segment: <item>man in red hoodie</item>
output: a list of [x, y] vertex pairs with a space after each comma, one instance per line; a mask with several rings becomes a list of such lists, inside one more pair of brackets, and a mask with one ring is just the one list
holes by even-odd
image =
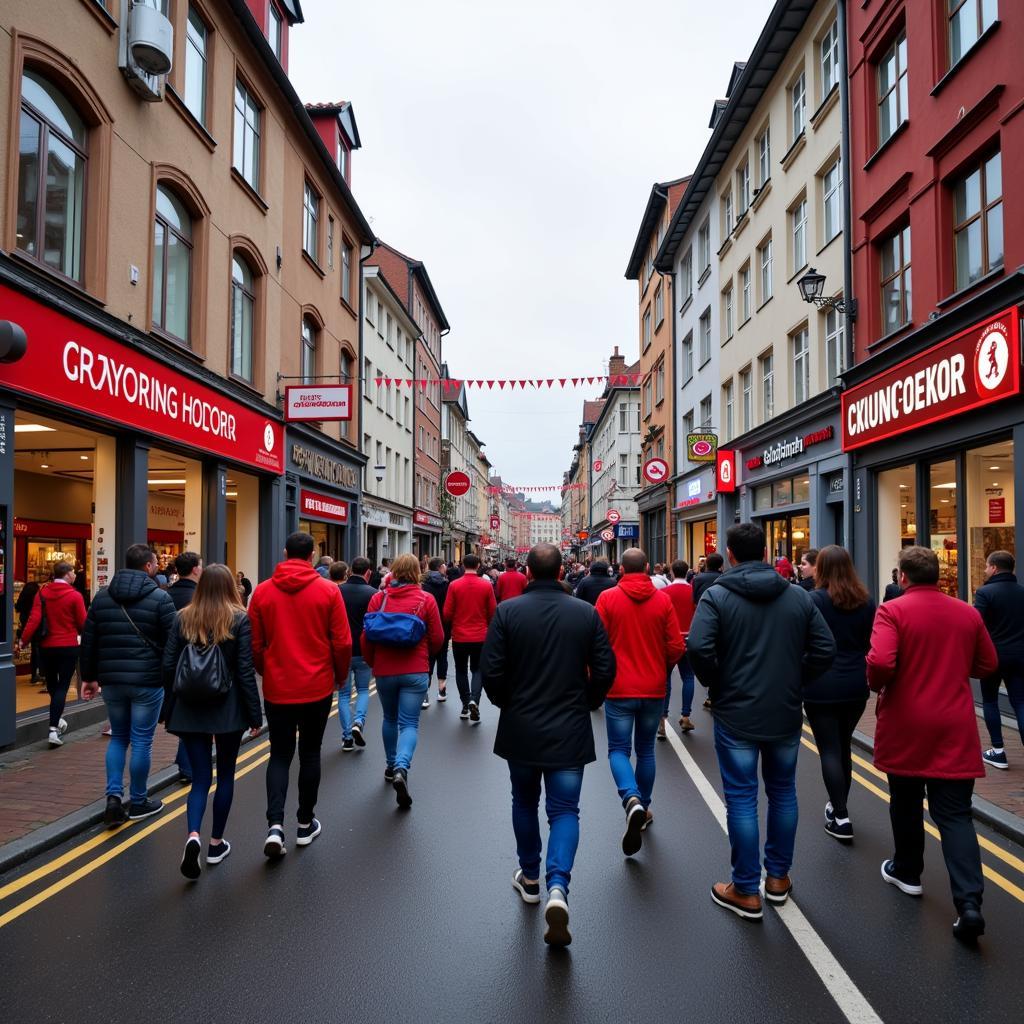
[[[654, 742], [664, 709], [668, 671], [681, 660], [685, 647], [679, 622], [672, 603], [665, 592], [656, 589], [647, 573], [647, 557], [641, 549], [631, 548], [621, 558], [622, 576], [617, 586], [601, 593], [595, 606], [608, 634], [617, 664], [616, 677], [605, 702], [610, 767], [626, 814], [626, 829], [622, 841], [623, 854], [630, 857], [641, 849], [643, 831], [653, 819], [649, 809], [655, 776]], [[636, 772], [630, 760], [631, 745], [636, 747]]]
[[310, 562], [316, 546], [311, 535], [299, 531], [288, 536], [285, 550], [286, 560], [278, 564], [272, 578], [256, 586], [247, 609], [252, 629], [253, 662], [262, 682], [271, 749], [267, 768], [268, 834], [263, 851], [268, 858], [279, 859], [286, 851], [283, 823], [290, 768], [298, 736], [299, 764], [297, 845], [309, 845], [320, 834], [321, 825], [314, 815], [321, 774], [321, 746], [334, 692], [348, 677], [352, 651], [352, 639], [346, 609], [337, 585], [320, 576]]
[[476, 726], [480, 721], [479, 703], [482, 687], [479, 665], [481, 653], [489, 625], [496, 611], [494, 588], [490, 582], [478, 574], [481, 559], [470, 553], [463, 558], [464, 574], [450, 584], [444, 610], [444, 621], [452, 639], [452, 650], [456, 673], [456, 680], [462, 703], [461, 719], [468, 719]]
[[521, 596], [528, 584], [527, 576], [517, 570], [515, 558], [508, 558], [505, 564], [507, 569], [499, 575], [496, 585], [496, 597], [498, 602]]

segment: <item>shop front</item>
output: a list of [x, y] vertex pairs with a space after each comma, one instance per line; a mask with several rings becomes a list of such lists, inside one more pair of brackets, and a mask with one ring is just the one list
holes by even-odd
[[385, 504], [372, 500], [364, 495], [362, 510], [362, 521], [364, 537], [361, 553], [366, 555], [374, 566], [378, 566], [382, 558], [392, 558], [412, 550], [412, 518], [406, 511], [396, 511]]
[[443, 522], [440, 516], [422, 509], [415, 509], [412, 519], [413, 529], [413, 551], [420, 558], [429, 558], [440, 554], [441, 548], [441, 537]]
[[640, 545], [648, 555], [651, 564], [664, 563], [671, 559], [670, 521], [667, 512], [669, 491], [667, 484], [659, 484], [648, 488], [637, 495], [637, 504], [640, 520]]
[[678, 555], [692, 567], [696, 566], [699, 558], [718, 550], [719, 537], [716, 498], [716, 482], [714, 465], [710, 464], [685, 476], [676, 483], [675, 524]]

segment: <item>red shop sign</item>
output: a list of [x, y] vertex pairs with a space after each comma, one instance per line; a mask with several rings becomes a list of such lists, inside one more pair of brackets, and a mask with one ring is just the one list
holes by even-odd
[[717, 491], [724, 493], [731, 493], [736, 491], [736, 454], [735, 450], [719, 449], [717, 453]]
[[842, 394], [843, 451], [849, 451], [945, 419], [1016, 394], [1020, 391], [1020, 368], [1019, 316], [1016, 308], [1011, 308], [915, 356]]
[[1001, 497], [999, 498], [990, 498], [988, 501], [988, 518], [990, 524], [1005, 524], [1006, 520], [1006, 499]]
[[26, 353], [19, 361], [0, 367], [0, 385], [95, 415], [100, 418], [279, 474], [285, 469], [282, 424], [175, 371], [154, 359], [0, 284], [0, 304], [4, 318], [20, 323], [29, 338]]
[[305, 490], [300, 490], [300, 503], [301, 515], [334, 522], [343, 523], [348, 523], [348, 503], [329, 496]]

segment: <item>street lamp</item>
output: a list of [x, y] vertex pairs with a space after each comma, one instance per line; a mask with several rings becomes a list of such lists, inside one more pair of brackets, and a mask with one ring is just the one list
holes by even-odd
[[849, 313], [852, 317], [856, 315], [856, 299], [850, 299], [848, 303], [844, 298], [823, 297], [823, 292], [826, 279], [825, 275], [819, 273], [815, 268], [811, 267], [797, 282], [803, 301], [819, 308], [831, 309], [841, 314]]

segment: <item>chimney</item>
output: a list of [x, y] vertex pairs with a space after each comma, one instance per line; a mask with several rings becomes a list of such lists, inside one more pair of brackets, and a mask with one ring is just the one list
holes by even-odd
[[614, 377], [624, 375], [626, 368], [626, 361], [624, 356], [620, 355], [618, 346], [616, 346], [614, 352], [609, 361], [608, 375]]

